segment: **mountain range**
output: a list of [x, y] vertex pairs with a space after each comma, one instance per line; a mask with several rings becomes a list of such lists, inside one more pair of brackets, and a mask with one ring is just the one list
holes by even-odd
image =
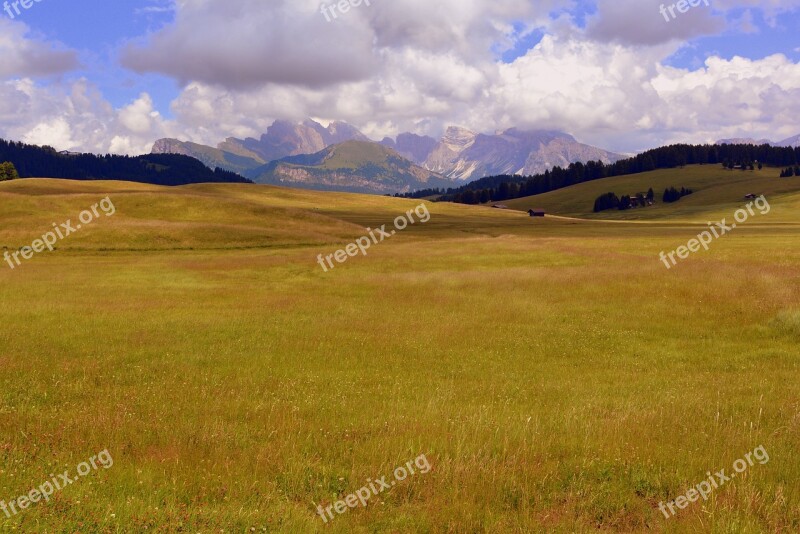
[[[332, 122], [326, 127], [310, 119], [300, 123], [276, 120], [260, 138], [229, 138], [215, 147], [171, 139], [161, 139], [155, 142], [151, 152], [159, 154], [170, 153], [195, 157], [211, 168], [217, 167], [239, 173], [259, 183], [279, 183], [304, 188], [391, 193], [404, 192], [424, 184], [425, 188], [455, 186], [489, 175], [516, 174], [536, 174], [557, 166], [565, 167], [574, 162], [599, 161], [612, 164], [625, 156], [580, 143], [574, 137], [561, 132], [542, 130], [525, 131], [513, 128], [491, 135], [477, 133], [461, 127], [450, 127], [441, 139], [404, 132], [393, 139], [386, 137], [379, 143], [373, 142], [356, 128], [344, 122]], [[342, 154], [346, 154], [347, 166], [333, 168]], [[349, 142], [357, 142], [338, 150], [327, 150]], [[388, 179], [391, 172], [398, 173], [395, 179]], [[363, 145], [374, 145], [370, 150]]]
[[565, 167], [574, 162], [599, 161], [612, 163], [626, 157], [577, 142], [574, 137], [560, 132], [543, 130], [524, 131], [514, 128], [492, 135], [479, 134], [463, 128], [449, 127], [440, 141], [427, 137], [402, 134], [395, 140], [386, 137], [381, 143], [394, 148], [401, 154], [429, 170], [440, 173], [454, 180], [469, 181], [486, 176], [508, 174], [531, 175], [549, 170], [556, 166]]
[[788, 147], [795, 148], [800, 146], [800, 135], [797, 135], [778, 142], [773, 142], [768, 139], [740, 138], [721, 139], [715, 143], [719, 145], [724, 144], [742, 144], [763, 145], [765, 144], [778, 147]]

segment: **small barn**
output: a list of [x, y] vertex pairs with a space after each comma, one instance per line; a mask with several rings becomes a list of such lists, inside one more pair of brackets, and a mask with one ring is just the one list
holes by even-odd
[[545, 217], [546, 213], [544, 209], [531, 209], [527, 211], [531, 217]]

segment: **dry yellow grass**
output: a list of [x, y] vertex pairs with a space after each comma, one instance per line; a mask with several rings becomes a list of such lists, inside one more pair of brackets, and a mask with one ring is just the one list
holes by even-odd
[[[800, 309], [800, 244], [797, 225], [768, 222], [742, 228], [667, 272], [657, 254], [685, 242], [699, 230], [687, 223], [633, 225], [530, 218], [521, 214], [479, 207], [431, 205], [432, 221], [409, 229], [325, 274], [315, 256], [329, 253], [418, 204], [390, 198], [303, 192], [268, 187], [208, 185], [168, 189], [128, 184], [26, 181], [0, 185], [0, 245], [19, 247], [108, 194], [118, 210], [14, 270], [0, 269], [0, 498], [7, 501], [42, 483], [55, 469], [68, 469], [106, 447], [116, 463], [10, 519], [0, 515], [0, 531], [73, 532], [502, 532], [791, 532], [800, 529], [798, 446], [800, 439], [797, 314]], [[433, 470], [399, 484], [363, 508], [356, 508], [324, 525], [314, 511], [424, 452]], [[656, 508], [763, 443], [772, 458], [667, 521]], [[776, 210], [794, 199], [775, 198]]]

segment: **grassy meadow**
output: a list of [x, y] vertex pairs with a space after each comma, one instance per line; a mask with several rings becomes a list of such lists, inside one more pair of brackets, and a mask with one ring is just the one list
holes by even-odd
[[[674, 205], [604, 216], [639, 218], [629, 222], [550, 217], [535, 220], [518, 211], [429, 203], [431, 220], [412, 226], [325, 274], [316, 261], [417, 205], [419, 201], [244, 185], [199, 185], [171, 188], [116, 182], [73, 182], [32, 178], [0, 184], [0, 245], [14, 251], [109, 195], [117, 213], [97, 220], [12, 271], [4, 261], [0, 274], [0, 500], [10, 501], [106, 448], [115, 461], [10, 518], [0, 512], [0, 532], [378, 533], [633, 532], [787, 533], [800, 531], [800, 183], [766, 174], [717, 171], [737, 181], [729, 190], [707, 169], [690, 168], [644, 176], [660, 196], [665, 184], [697, 190]], [[667, 271], [657, 254], [685, 244], [713, 220], [731, 216], [747, 192], [766, 193], [772, 208]], [[317, 504], [328, 505], [424, 453], [433, 469], [410, 478], [325, 524], [316, 513]], [[771, 457], [666, 520], [658, 502], [669, 502], [762, 444]], [[638, 187], [638, 183], [592, 183], [516, 203], [532, 202], [558, 214], [582, 218], [601, 193]]]

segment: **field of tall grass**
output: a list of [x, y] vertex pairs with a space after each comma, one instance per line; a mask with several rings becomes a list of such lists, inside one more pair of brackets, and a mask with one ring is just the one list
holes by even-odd
[[[684, 244], [730, 205], [694, 208], [691, 217], [633, 224], [548, 218], [533, 220], [521, 212], [430, 203], [431, 221], [412, 226], [327, 273], [316, 263], [317, 254], [329, 254], [417, 205], [418, 201], [240, 185], [206, 185], [169, 188], [113, 182], [88, 183], [30, 179], [0, 184], [0, 245], [15, 251], [108, 195], [117, 213], [99, 219], [13, 270], [3, 261], [0, 270], [0, 500], [8, 502], [106, 449], [115, 461], [10, 517], [0, 512], [0, 532], [490, 532], [797, 532], [800, 528], [800, 221], [797, 192], [781, 191], [770, 198], [772, 210], [667, 271], [657, 254]], [[325, 523], [316, 512], [423, 453], [432, 466]], [[658, 505], [672, 500], [761, 445], [770, 461], [753, 465], [710, 495], [666, 519]], [[693, 185], [676, 170], [673, 185]]]

